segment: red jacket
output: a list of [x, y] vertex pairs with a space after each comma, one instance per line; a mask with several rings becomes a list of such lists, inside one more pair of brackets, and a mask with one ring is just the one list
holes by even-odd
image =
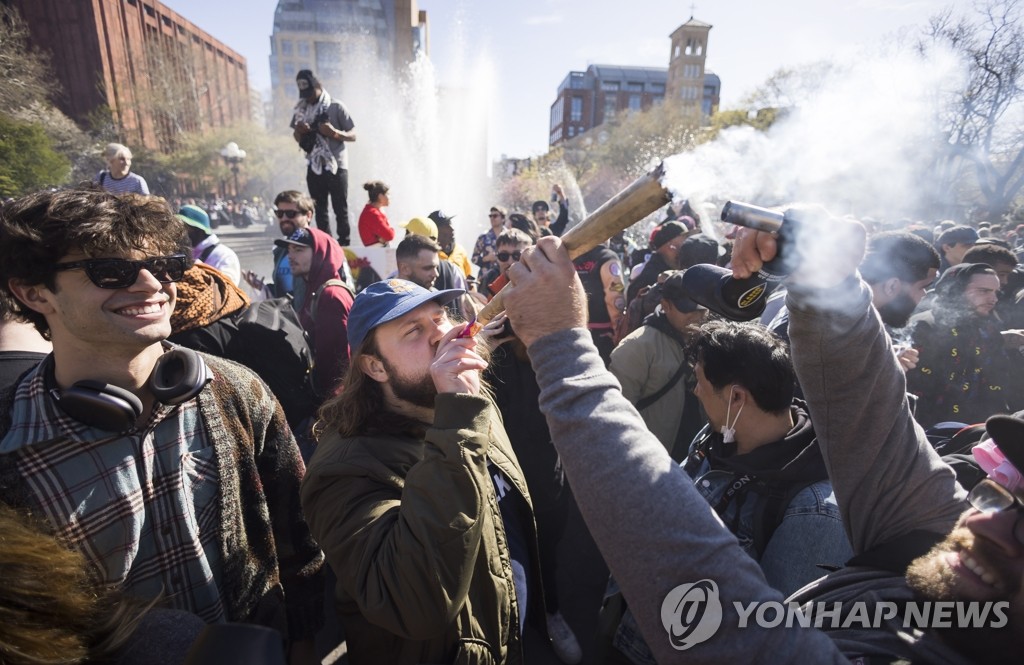
[[396, 231], [390, 224], [384, 212], [371, 204], [367, 204], [360, 215], [358, 223], [359, 234], [364, 246], [370, 246], [382, 242], [388, 243], [395, 239]]
[[300, 322], [310, 336], [314, 357], [313, 384], [321, 399], [331, 395], [347, 368], [349, 360], [347, 329], [348, 315], [353, 303], [352, 293], [346, 287], [333, 285], [325, 288], [317, 300], [315, 316], [312, 310], [314, 294], [327, 280], [339, 278], [339, 271], [345, 258], [343, 250], [334, 238], [318, 229], [309, 228], [315, 243], [311, 269], [306, 278], [306, 292], [303, 307], [299, 314]]

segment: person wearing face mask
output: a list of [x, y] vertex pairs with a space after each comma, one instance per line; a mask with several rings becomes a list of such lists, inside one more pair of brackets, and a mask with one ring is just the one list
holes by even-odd
[[328, 203], [330, 197], [336, 220], [338, 241], [341, 246], [350, 246], [350, 230], [347, 201], [348, 185], [348, 156], [344, 144], [356, 140], [353, 121], [344, 104], [332, 98], [312, 72], [306, 69], [299, 71], [296, 78], [300, 99], [295, 107], [291, 125], [293, 136], [307, 156], [307, 185], [310, 196], [314, 199], [316, 224], [320, 230], [330, 235]]
[[792, 395], [796, 379], [786, 344], [757, 324], [713, 321], [701, 326], [695, 342], [696, 395], [710, 425], [692, 444], [683, 465], [697, 487], [739, 539], [744, 550], [758, 560], [770, 585], [788, 594], [821, 575], [818, 564], [840, 564], [852, 556], [835, 502], [827, 500], [832, 492], [806, 404]]
[[[709, 423], [692, 442], [683, 466], [698, 490], [737, 539], [741, 548], [758, 563], [769, 585], [787, 595], [822, 576], [820, 564], [840, 566], [853, 555], [833, 494], [806, 403], [792, 396], [796, 379], [786, 344], [756, 323], [737, 323], [718, 320], [702, 324], [692, 344], [697, 387], [693, 390]], [[634, 663], [655, 663], [631, 613], [624, 614], [611, 644]]]

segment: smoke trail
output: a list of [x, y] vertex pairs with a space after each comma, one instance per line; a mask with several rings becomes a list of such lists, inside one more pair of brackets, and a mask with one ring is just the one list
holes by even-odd
[[720, 205], [728, 198], [769, 206], [805, 201], [822, 204], [835, 214], [869, 215], [891, 218], [917, 214], [928, 201], [928, 169], [941, 146], [939, 119], [942, 99], [961, 86], [965, 68], [948, 52], [927, 61], [907, 50], [885, 54], [866, 55], [862, 60], [825, 69], [820, 84], [790, 109], [765, 133], [746, 126], [728, 128], [714, 141], [666, 160], [666, 186], [692, 202]]
[[[767, 206], [783, 206], [795, 202], [820, 203], [834, 215], [872, 216], [887, 219], [919, 216], [930, 201], [930, 168], [944, 142], [939, 123], [943, 102], [953, 90], [961, 89], [966, 68], [948, 51], [926, 60], [909, 50], [895, 48], [888, 52], [868, 54], [858, 61], [823, 67], [821, 83], [810, 89], [765, 132], [743, 125], [724, 130], [716, 140], [665, 160], [666, 174], [663, 183], [678, 197], [688, 198], [697, 209], [718, 209], [729, 199]], [[849, 251], [849, 245], [827, 232], [814, 232], [812, 255], [821, 265], [828, 265], [840, 253]]]

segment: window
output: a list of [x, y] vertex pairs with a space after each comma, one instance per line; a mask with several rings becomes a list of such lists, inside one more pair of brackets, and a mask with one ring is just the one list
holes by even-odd
[[144, 5], [144, 7], [146, 14], [150, 17], [155, 17], [155, 13], [154, 8], [150, 5]]
[[297, 45], [298, 56], [307, 58], [310, 56], [311, 52], [310, 44], [307, 42], [299, 42]]
[[612, 119], [615, 117], [617, 109], [617, 100], [615, 96], [609, 95], [605, 97], [604, 110], [604, 120], [607, 121]]
[[575, 136], [575, 127], [571, 125], [568, 128], [568, 136], [571, 138]]
[[664, 94], [665, 90], [665, 83], [650, 83], [649, 88], [650, 92], [657, 94]]
[[287, 56], [291, 56], [293, 53], [293, 43], [289, 40], [280, 40], [280, 51], [282, 55]]
[[641, 110], [642, 104], [642, 99], [640, 94], [629, 94], [628, 105], [630, 111], [637, 111]]
[[672, 58], [676, 59], [680, 56], [681, 50], [681, 45], [677, 42], [674, 46]]
[[552, 130], [563, 122], [563, 111], [562, 104], [557, 103], [552, 106], [550, 113], [550, 124], [549, 126]]
[[694, 55], [695, 43], [694, 39], [691, 38], [687, 39], [685, 53], [687, 55]]
[[620, 81], [602, 81], [601, 86], [601, 91], [618, 91], [620, 88]]
[[578, 122], [582, 121], [583, 105], [583, 99], [579, 97], [571, 97], [570, 117], [570, 121], [574, 122]]
[[127, 0], [128, 5], [137, 6], [137, 0]]
[[291, 79], [295, 77], [297, 73], [296, 67], [294, 63], [284, 63], [284, 74], [286, 78]]
[[644, 88], [643, 82], [629, 81], [631, 82], [627, 82], [625, 89], [631, 92], [642, 92]]
[[585, 83], [583, 76], [572, 76], [570, 83], [570, 88], [575, 89], [584, 89]]

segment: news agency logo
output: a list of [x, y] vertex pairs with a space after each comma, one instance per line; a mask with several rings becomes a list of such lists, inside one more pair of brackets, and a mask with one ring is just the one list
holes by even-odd
[[661, 615], [663, 625], [669, 635], [670, 642], [675, 649], [682, 651], [711, 638], [718, 630], [722, 621], [722, 607], [719, 597], [717, 584], [713, 580], [705, 579], [697, 582], [676, 586], [666, 597], [662, 604]]
[[[785, 628], [799, 627], [825, 629], [881, 629], [886, 625], [899, 624], [904, 630], [921, 630], [951, 628], [1004, 628], [1008, 623], [1009, 602], [1003, 601], [960, 601], [850, 602], [814, 602], [803, 605], [773, 601], [744, 603], [735, 600], [732, 604], [737, 617], [736, 627]], [[713, 580], [704, 579], [697, 582], [678, 585], [664, 599], [661, 609], [662, 622], [673, 648], [683, 651], [714, 637], [723, 622], [723, 609], [717, 584]]]

